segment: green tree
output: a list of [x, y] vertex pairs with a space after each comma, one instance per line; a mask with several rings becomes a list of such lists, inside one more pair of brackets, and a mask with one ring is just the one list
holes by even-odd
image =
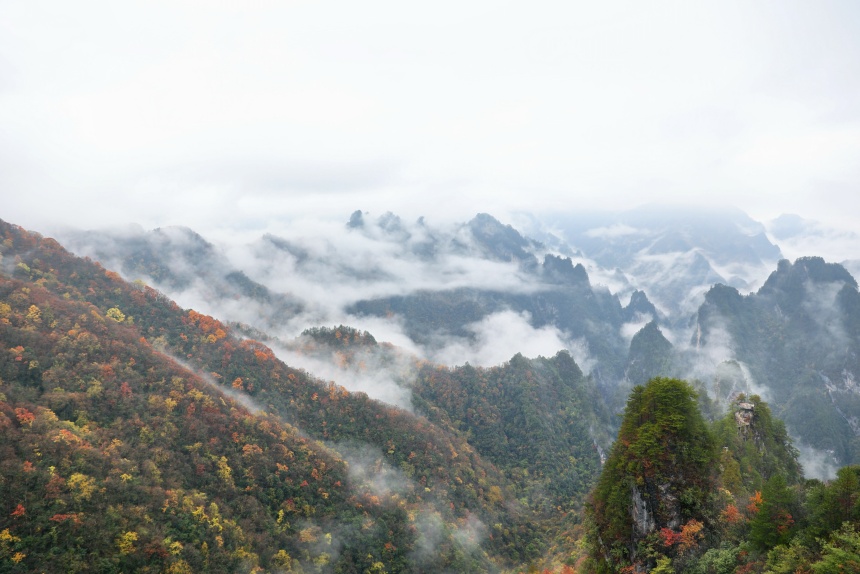
[[796, 539], [794, 539], [789, 546], [781, 545], [777, 546], [769, 552], [766, 567], [767, 574], [794, 574], [798, 572], [808, 572], [812, 555], [812, 551]]
[[730, 574], [735, 571], [737, 564], [737, 560], [740, 549], [737, 547], [730, 547], [728, 548], [712, 548], [706, 551], [702, 557], [691, 567], [690, 571], [695, 574]]
[[715, 422], [714, 431], [719, 447], [723, 447], [720, 463], [724, 470], [722, 484], [740, 499], [762, 489], [765, 482], [776, 474], [783, 475], [789, 485], [798, 484], [802, 478], [802, 469], [797, 459], [798, 454], [782, 421], [773, 417], [768, 404], [756, 395], [738, 395], [725, 417]]
[[714, 484], [712, 473], [716, 459], [713, 439], [699, 410], [696, 391], [687, 383], [678, 379], [654, 378], [644, 386], [635, 387], [628, 400], [619, 434], [590, 499], [589, 508], [590, 529], [589, 546], [594, 568], [599, 571], [613, 571], [630, 564], [653, 566], [655, 558], [661, 550], [656, 533], [664, 529], [674, 532], [692, 519], [708, 522], [709, 507], [708, 503]]
[[812, 570], [816, 574], [841, 574], [849, 572], [860, 572], [860, 534], [856, 530], [855, 525], [845, 524], [841, 529], [833, 533], [831, 540], [823, 546], [821, 560], [813, 564]]
[[794, 496], [788, 487], [785, 478], [780, 474], [776, 474], [769, 479], [762, 490], [762, 503], [750, 522], [750, 529], [749, 540], [757, 547], [762, 550], [770, 549], [780, 544], [787, 544], [791, 538], [794, 530], [794, 519], [791, 512], [794, 500]]

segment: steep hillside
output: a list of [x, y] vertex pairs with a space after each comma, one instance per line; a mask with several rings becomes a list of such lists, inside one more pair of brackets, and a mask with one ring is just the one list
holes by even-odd
[[[2, 461], [0, 468], [0, 527], [3, 543], [0, 571], [92, 571], [188, 572], [195, 571], [227, 572], [250, 571], [258, 566], [274, 570], [316, 564], [370, 568], [377, 562], [393, 569], [404, 568], [420, 545], [405, 508], [376, 500], [372, 491], [354, 481], [342, 457], [244, 400], [227, 397], [201, 376], [152, 348], [141, 335], [144, 331], [112, 307], [106, 310], [80, 299], [50, 271], [19, 266], [19, 274], [38, 274], [36, 283], [0, 277], [0, 422]], [[29, 238], [12, 233], [13, 248]], [[41, 285], [62, 290], [66, 297], [53, 293]]]
[[[500, 469], [536, 517], [551, 524], [556, 537], [578, 524], [581, 517], [582, 502], [599, 471], [602, 447], [609, 443], [613, 420], [593, 382], [584, 375], [568, 353], [562, 352], [551, 358], [528, 359], [520, 355], [497, 367], [444, 367], [418, 360], [389, 345], [377, 343], [369, 333], [340, 326], [333, 328], [317, 328], [309, 330], [291, 346], [303, 352], [342, 365], [341, 377], [360, 376], [366, 370], [389, 373], [410, 390], [414, 409], [426, 416], [429, 421], [444, 428], [456, 428], [480, 456]], [[399, 465], [410, 477], [414, 472], [412, 460], [405, 460]]]
[[697, 315], [697, 331], [692, 344], [703, 354], [713, 353], [717, 347], [737, 360], [742, 368], [735, 383], [719, 385], [725, 392], [752, 391], [766, 394], [777, 416], [784, 419], [790, 431], [807, 443], [829, 452], [835, 461], [843, 464], [857, 461], [860, 454], [858, 435], [860, 431], [860, 394], [855, 381], [860, 369], [860, 297], [855, 279], [841, 266], [824, 262], [821, 258], [810, 257], [796, 260], [793, 264], [784, 260], [756, 293], [743, 297], [734, 288], [718, 285], [711, 289]]
[[707, 425], [698, 409], [693, 388], [682, 380], [656, 378], [634, 389], [627, 406], [619, 435], [589, 501], [588, 537], [589, 557], [581, 570], [591, 572], [642, 572], [690, 574], [713, 573], [727, 574], [768, 573], [825, 573], [856, 572], [860, 566], [860, 466], [843, 467], [830, 483], [802, 479], [796, 451], [781, 421], [772, 416], [768, 405], [757, 396], [738, 395], [723, 418]]
[[244, 271], [234, 266], [218, 248], [193, 230], [181, 227], [168, 227], [145, 231], [137, 227], [115, 232], [101, 231], [68, 231], [64, 243], [74, 251], [94, 258], [107, 268], [116, 270], [126, 277], [143, 280], [173, 297], [189, 298], [196, 304], [204, 303], [209, 308], [224, 307], [237, 300], [241, 300], [246, 316], [260, 327], [285, 322], [304, 310], [305, 302], [290, 294], [276, 292], [249, 278]]
[[601, 435], [609, 423], [609, 413], [604, 410], [596, 389], [583, 375], [568, 353], [561, 352], [554, 357], [529, 360], [519, 355], [499, 367], [484, 369], [467, 366], [452, 369], [427, 365], [421, 371], [413, 389], [417, 409], [427, 410], [429, 420], [450, 421], [466, 434], [471, 445], [485, 458], [501, 468], [513, 482], [523, 484], [530, 499], [541, 502], [542, 510], [552, 514], [560, 510], [577, 512], [599, 469], [596, 437]]
[[[239, 337], [233, 328], [201, 313], [183, 310], [161, 294], [141, 284], [130, 284], [95, 263], [70, 256], [55, 242], [2, 222], [4, 306], [4, 401], [10, 445], [24, 441], [31, 429], [25, 411], [57, 424], [37, 427], [50, 434], [61, 427], [103, 451], [117, 439], [118, 453], [132, 462], [85, 467], [55, 445], [53, 458], [34, 460], [43, 448], [15, 446], [6, 466], [9, 501], [33, 499], [31, 489], [15, 478], [35, 465], [46, 484], [56, 472], [65, 483], [81, 481], [103, 491], [104, 512], [81, 506], [82, 515], [110, 516], [115, 491], [139, 485], [148, 494], [135, 501], [140, 520], [156, 520], [147, 530], [134, 520], [102, 527], [117, 539], [103, 545], [104, 560], [118, 568], [136, 568], [154, 540], [179, 541], [189, 552], [167, 549], [164, 565], [183, 562], [193, 569], [205, 568], [200, 535], [162, 524], [160, 511], [172, 489], [198, 493], [241, 527], [241, 537], [218, 558], [226, 571], [257, 563], [268, 568], [288, 558], [305, 567], [346, 572], [350, 563], [362, 571], [378, 563], [389, 571], [452, 569], [458, 571], [483, 571], [542, 561], [551, 549], [549, 543], [561, 520], [576, 521], [576, 504], [568, 499], [585, 491], [598, 463], [590, 432], [577, 420], [590, 390], [572, 359], [561, 356], [544, 363], [516, 359], [503, 375], [512, 390], [537, 377], [538, 395], [518, 407], [553, 422], [548, 429], [578, 433], [556, 437], [549, 431], [526, 451], [524, 434], [508, 430], [509, 439], [520, 444], [514, 464], [487, 438], [486, 421], [463, 422], [459, 413], [444, 411], [444, 394], [432, 397], [443, 385], [417, 383], [414, 390], [429, 418], [396, 409], [284, 365], [264, 343]], [[13, 503], [0, 524], [14, 540], [9, 556], [39, 560], [29, 544], [41, 544], [57, 506], [39, 510], [41, 525], [25, 530]], [[512, 470], [533, 462], [546, 469], [532, 478]], [[244, 522], [232, 517], [255, 507], [255, 519]], [[570, 445], [576, 458], [552, 460]], [[210, 416], [226, 420], [201, 427], [200, 418]], [[362, 340], [353, 336], [336, 339], [341, 345]], [[86, 435], [85, 427], [98, 434], [98, 441]], [[132, 457], [121, 445], [135, 446]]]

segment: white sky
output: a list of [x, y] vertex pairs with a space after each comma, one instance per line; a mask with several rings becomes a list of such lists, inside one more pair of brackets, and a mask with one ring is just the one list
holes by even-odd
[[576, 211], [585, 208], [618, 209], [652, 201], [735, 204], [761, 220], [789, 211], [860, 231], [860, 4], [852, 1], [588, 2], [556, 1], [265, 1], [240, 2], [168, 1], [0, 1], [0, 218], [35, 229], [61, 222], [85, 226], [137, 222], [147, 227], [185, 223], [203, 232], [214, 227], [274, 228], [300, 216], [328, 214], [345, 221], [354, 209], [463, 220], [482, 210], [503, 218], [512, 211]]

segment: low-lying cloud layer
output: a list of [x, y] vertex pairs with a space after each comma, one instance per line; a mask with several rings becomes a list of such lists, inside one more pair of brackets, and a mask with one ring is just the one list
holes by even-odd
[[[100, 256], [108, 266], [123, 266], [128, 279], [140, 278], [165, 292], [184, 306], [267, 332], [275, 352], [284, 362], [407, 411], [412, 409], [411, 385], [415, 358], [453, 365], [496, 366], [517, 354], [551, 356], [564, 349], [609, 392], [624, 387], [624, 375], [607, 371], [600, 356], [623, 363], [631, 338], [655, 318], [679, 361], [671, 373], [704, 381], [716, 398], [724, 402], [739, 392], [756, 393], [769, 402], [775, 395], [744, 361], [729, 328], [730, 317], [711, 316], [704, 339], [697, 323], [690, 320], [713, 282], [733, 283], [744, 294], [757, 288], [775, 267], [766, 261], [780, 250], [761, 235], [761, 225], [733, 211], [698, 236], [693, 225], [677, 230], [650, 211], [638, 217], [637, 226], [617, 222], [583, 227], [582, 244], [570, 243], [563, 229], [539, 234], [546, 242], [535, 241], [484, 214], [467, 223], [436, 223], [421, 219], [408, 222], [393, 214], [356, 212], [340, 221], [309, 221], [262, 236], [244, 232], [216, 235], [211, 243], [187, 230], [172, 228], [149, 233], [134, 227], [107, 235], [70, 234], [72, 248], [82, 253]], [[343, 324], [366, 331], [399, 347], [403, 362], [380, 361], [373, 353], [358, 354], [345, 363], [336, 349], [308, 354], [292, 342], [305, 328]], [[841, 283], [805, 285], [803, 309], [829, 339], [821, 345], [850, 346], [836, 303]], [[573, 315], [586, 336], [574, 335], [556, 321]], [[639, 293], [636, 306], [629, 297], [639, 287], [658, 308], [653, 311]], [[583, 317], [590, 304], [603, 309], [597, 321]], [[739, 245], [748, 252], [736, 262], [727, 258]], [[568, 301], [551, 294], [580, 293]], [[449, 314], [438, 324], [436, 313]], [[607, 267], [614, 261], [624, 266]]]
[[[485, 364], [504, 361], [517, 352], [552, 355], [565, 346], [565, 337], [551, 328], [532, 329], [527, 319], [513, 312], [487, 318], [471, 327], [475, 337], [458, 357], [455, 350], [463, 341], [437, 342], [442, 351], [429, 352], [419, 347], [405, 335], [398, 318], [355, 315], [346, 310], [358, 301], [409, 294], [419, 291], [443, 291], [463, 288], [525, 294], [545, 288], [540, 278], [523, 271], [517, 262], [496, 259], [488, 254], [486, 245], [477, 243], [469, 228], [461, 224], [431, 227], [422, 221], [406, 224], [392, 214], [386, 214], [350, 230], [344, 222], [308, 221], [280, 233], [244, 241], [223, 237], [214, 245], [199, 246], [199, 238], [181, 230], [162, 229], [154, 238], [156, 252], [166, 240], [175, 256], [165, 262], [171, 274], [181, 280], [174, 286], [147, 274], [147, 269], [127, 270], [129, 279], [140, 278], [171, 295], [181, 305], [228, 320], [249, 324], [286, 340], [295, 337], [306, 328], [321, 325], [347, 324], [372, 333], [380, 340], [388, 341], [420, 355]], [[81, 254], [100, 255], [106, 265], [122, 269], [122, 260], [138, 242], [153, 241], [153, 235], [136, 228], [120, 234], [132, 243], [113, 252], [103, 245], [111, 240], [101, 236], [71, 235], [70, 246]], [[225, 297], [222, 276], [236, 269], [274, 294], [283, 294], [296, 301], [298, 309], [274, 323], [272, 297], [255, 298], [236, 293]]]
[[310, 354], [299, 350], [292, 346], [273, 343], [272, 347], [279, 359], [296, 368], [301, 368], [321, 379], [334, 381], [351, 392], [363, 392], [372, 398], [411, 412], [413, 408], [410, 388], [415, 378], [415, 368], [411, 357], [405, 353], [399, 353], [392, 358], [392, 354], [387, 354], [384, 361], [380, 355], [369, 350], [360, 351], [348, 361], [333, 350], [324, 347], [320, 353]]
[[441, 348], [431, 351], [430, 359], [440, 363], [451, 365], [459, 365], [467, 362], [476, 366], [494, 366], [505, 362], [518, 353], [528, 357], [544, 356], [549, 357], [554, 355], [560, 350], [578, 347], [579, 343], [571, 341], [555, 327], [547, 326], [535, 329], [531, 326], [528, 314], [504, 311], [490, 315], [475, 323], [470, 324], [468, 328], [475, 336], [470, 339], [457, 338], [446, 340]]

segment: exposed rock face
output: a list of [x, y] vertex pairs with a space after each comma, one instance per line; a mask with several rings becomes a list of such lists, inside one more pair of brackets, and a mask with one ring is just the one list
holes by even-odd
[[[634, 484], [631, 488], [631, 505], [630, 509], [635, 537], [643, 538], [652, 532], [657, 528], [657, 522], [651, 500], [643, 497], [638, 488]], [[663, 527], [678, 529], [681, 525], [681, 517], [679, 501], [673, 490], [672, 485], [668, 483], [664, 483], [657, 486], [656, 491], [658, 497]]]
[[643, 538], [650, 533], [656, 528], [656, 521], [648, 503], [642, 496], [637, 488], [634, 484], [631, 488], [632, 493], [631, 500], [632, 501], [631, 510], [634, 532], [637, 538]]
[[679, 500], [675, 493], [675, 491], [670, 484], [665, 483], [658, 486], [662, 508], [666, 522], [666, 527], [673, 529], [678, 529], [681, 525], [681, 516]]
[[845, 421], [849, 425], [855, 436], [860, 436], [860, 418], [856, 414], [852, 414], [851, 406], [857, 404], [857, 397], [860, 396], [860, 387], [855, 379], [854, 374], [847, 369], [842, 369], [841, 386], [838, 380], [834, 381], [823, 373], [819, 372], [819, 376], [827, 390], [827, 394], [835, 410]]
[[754, 404], [746, 402], [741, 402], [736, 405], [738, 409], [734, 414], [737, 425], [740, 432], [745, 435], [749, 432], [754, 414]]
[[702, 523], [706, 518], [703, 502], [714, 488], [713, 471], [715, 449], [714, 441], [697, 403], [697, 393], [688, 383], [675, 379], [655, 377], [644, 386], [636, 386], [630, 395], [618, 437], [592, 496], [591, 516], [594, 521], [594, 534], [601, 537], [591, 550], [592, 556], [605, 559], [610, 566], [609, 571], [618, 571], [632, 565], [635, 571], [647, 571], [656, 565], [653, 550], [659, 547], [658, 531], [665, 528], [677, 533], [684, 523], [694, 519]]

